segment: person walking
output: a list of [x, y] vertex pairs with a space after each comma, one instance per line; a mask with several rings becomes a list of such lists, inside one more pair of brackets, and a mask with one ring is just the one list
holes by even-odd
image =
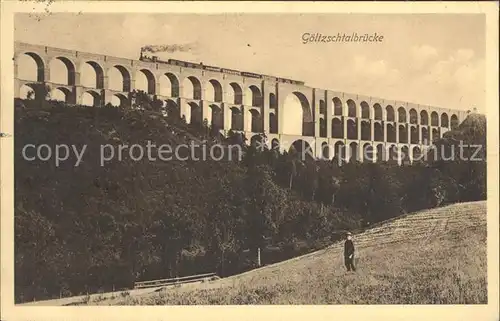
[[350, 231], [349, 233], [348, 231], [346, 240], [344, 244], [344, 261], [348, 272], [352, 270], [352, 271], [356, 271], [356, 269], [354, 265], [354, 254], [355, 250], [353, 241], [352, 240], [352, 235]]

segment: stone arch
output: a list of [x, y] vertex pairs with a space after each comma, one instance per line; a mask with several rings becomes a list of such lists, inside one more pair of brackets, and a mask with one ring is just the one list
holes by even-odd
[[407, 121], [407, 116], [406, 111], [404, 107], [399, 107], [398, 110], [398, 122], [402, 123], [406, 123]]
[[431, 113], [431, 126], [439, 126], [439, 118], [437, 112], [435, 112], [435, 111]]
[[433, 128], [432, 131], [432, 140], [433, 142], [440, 138], [439, 131], [437, 128]]
[[20, 96], [19, 98], [23, 99], [34, 100], [39, 98], [38, 95], [41, 95], [37, 93], [36, 87], [32, 86], [35, 84], [31, 84], [27, 83], [29, 84], [23, 84], [20, 89]]
[[399, 143], [408, 143], [408, 133], [406, 125], [401, 124], [398, 128], [399, 134]]
[[183, 84], [183, 91], [182, 96], [185, 98], [197, 100], [201, 100], [202, 98], [202, 89], [201, 82], [197, 77], [193, 76], [189, 76], [184, 79]]
[[[76, 71], [75, 65], [69, 58], [62, 56], [58, 56], [53, 58], [49, 64], [50, 76], [49, 74], [50, 82], [55, 83], [68, 85], [72, 86], [75, 85], [76, 77], [75, 79]], [[64, 72], [64, 77], [59, 82], [58, 71], [62, 75]], [[65, 71], [60, 70], [59, 66], [57, 66], [57, 62], [58, 63], [62, 64], [61, 68]]]
[[270, 93], [269, 96], [269, 100], [270, 108], [273, 109], [277, 109], [277, 102], [276, 95], [274, 93]]
[[378, 162], [382, 162], [387, 160], [386, 155], [385, 149], [383, 144], [378, 144], [376, 147], [376, 161]]
[[168, 116], [175, 116], [175, 118], [181, 118], [180, 108], [178, 104], [172, 99], [167, 99], [164, 104], [164, 108]]
[[358, 139], [357, 121], [356, 123], [356, 121], [352, 119], [348, 119], [347, 122], [347, 139]]
[[321, 146], [321, 155], [323, 159], [330, 159], [330, 150], [329, 146], [327, 142], [323, 142]]
[[441, 116], [441, 127], [447, 127], [445, 128], [449, 127], [449, 119], [447, 114], [446, 113], [442, 113]]
[[383, 113], [381, 105], [377, 103], [376, 102], [373, 106], [374, 112], [374, 119], [377, 120], [383, 120]]
[[327, 129], [326, 122], [325, 118], [320, 118], [319, 121], [319, 136], [322, 137], [327, 137]]
[[409, 112], [410, 124], [418, 124], [418, 115], [417, 111], [413, 108], [411, 108]]
[[334, 112], [333, 114], [336, 116], [342, 116], [342, 102], [338, 97], [334, 97], [332, 100], [333, 104]]
[[[35, 52], [31, 52], [27, 51], [29, 52], [24, 52], [19, 55], [18, 58], [18, 70], [17, 77], [20, 79], [29, 81], [40, 82], [44, 82], [46, 81], [45, 76], [45, 63], [42, 57], [36, 53]], [[30, 74], [27, 78], [32, 78], [30, 79], [22, 79], [25, 78], [24, 72], [19, 73], [19, 66], [23, 67], [24, 64], [22, 60], [25, 56], [29, 57], [35, 62], [36, 68], [36, 73], [33, 78]], [[28, 71], [26, 72], [30, 71], [32, 70], [26, 70]]]
[[194, 102], [189, 102], [188, 104], [190, 108], [189, 109], [189, 113], [190, 119], [189, 123], [193, 124], [200, 125], [203, 123], [202, 112], [202, 110], [200, 106]]
[[218, 102], [222, 102], [223, 98], [223, 93], [222, 86], [219, 81], [218, 81], [214, 79], [210, 79], [206, 84], [206, 89], [205, 100], [207, 101]]
[[[104, 88], [104, 71], [99, 63], [91, 60], [89, 60], [82, 64], [81, 71], [81, 81], [82, 85], [89, 88], [102, 89]], [[92, 71], [88, 70], [89, 66]]]
[[427, 144], [430, 142], [429, 132], [428, 128], [424, 127], [422, 127], [421, 132], [421, 137], [422, 143]]
[[278, 118], [276, 114], [271, 112], [269, 114], [269, 131], [270, 133], [277, 134], [278, 132]]
[[355, 102], [351, 99], [350, 99], [345, 103], [347, 103], [348, 113], [348, 117], [357, 117], [357, 107]]
[[418, 144], [419, 142], [419, 134], [418, 127], [416, 126], [411, 126], [410, 131], [410, 143], [413, 144]]
[[180, 93], [180, 85], [179, 80], [175, 74], [169, 72], [163, 73], [160, 78], [160, 95], [164, 96], [175, 97], [179, 97]]
[[275, 138], [276, 139], [272, 139], [271, 144], [271, 149], [279, 151], [280, 149], [280, 144], [279, 140]]
[[361, 110], [361, 118], [366, 119], [370, 119], [370, 108], [367, 102], [366, 101], [362, 101], [360, 104]]
[[335, 143], [334, 148], [334, 157], [338, 159], [345, 160], [346, 160], [346, 148], [343, 142], [339, 141]]
[[250, 116], [250, 127], [252, 132], [262, 132], [263, 118], [262, 120], [261, 114], [260, 112], [254, 109], [250, 109], [252, 110], [249, 110]]
[[[108, 80], [110, 89], [117, 90], [125, 92], [130, 92], [131, 90], [131, 74], [129, 70], [125, 67], [121, 65], [114, 65], [109, 71], [108, 76]], [[120, 81], [115, 84], [115, 80], [113, 76], [113, 72], [116, 70], [118, 72]]]
[[82, 96], [82, 105], [93, 107], [99, 107], [101, 104], [101, 96], [97, 91], [93, 90], [89, 90], [85, 92], [84, 92]]
[[143, 74], [146, 78], [147, 86], [147, 93], [150, 94], [156, 94], [156, 80], [154, 74], [148, 69], [143, 68], [138, 71]]
[[335, 118], [332, 119], [332, 123], [331, 124], [332, 128], [331, 130], [333, 139], [334, 138], [343, 138], [344, 136], [344, 131], [343, 120], [340, 119], [335, 117]]
[[397, 146], [394, 144], [390, 144], [387, 148], [386, 156], [386, 160], [390, 162], [393, 162], [398, 160], [399, 156], [398, 149], [397, 151]]
[[387, 124], [386, 130], [387, 134], [387, 142], [397, 143], [396, 142], [396, 130], [395, 126], [391, 124]]
[[375, 152], [371, 143], [365, 143], [363, 146], [363, 153], [362, 158], [363, 162], [375, 162], [376, 157]]
[[384, 129], [382, 124], [380, 123], [375, 123], [374, 126], [374, 140], [377, 141], [381, 142], [384, 141]]
[[454, 129], [458, 127], [459, 125], [459, 120], [457, 116], [458, 115], [453, 114], [451, 117], [451, 129]]
[[320, 99], [319, 102], [319, 112], [321, 115], [325, 115], [326, 117], [326, 104], [324, 100], [322, 99]]
[[282, 123], [284, 124], [283, 133], [286, 134], [309, 136], [314, 136], [314, 123], [312, 111], [307, 97], [301, 93], [296, 91], [291, 93], [286, 97], [283, 109], [283, 116], [284, 118]]
[[358, 149], [359, 147], [357, 143], [355, 142], [351, 142], [349, 145], [350, 152], [349, 155], [349, 162], [353, 162], [361, 160], [359, 158], [359, 155], [360, 157]]
[[236, 108], [237, 107], [232, 107], [231, 110], [231, 129], [234, 130], [244, 130], [243, 123], [243, 114], [240, 109]]
[[263, 99], [261, 90], [255, 85], [251, 85], [247, 87], [247, 92], [245, 105], [256, 107], [262, 107]]
[[364, 120], [362, 120], [361, 123], [361, 140], [372, 140], [371, 133], [371, 126], [370, 121]]
[[56, 87], [52, 89], [50, 93], [50, 99], [53, 100], [67, 102], [67, 103], [71, 101], [72, 92], [67, 88], [65, 87]]
[[394, 108], [390, 105], [389, 104], [386, 108], [386, 120], [391, 122], [395, 121], [395, 115]]
[[414, 146], [412, 150], [412, 155], [411, 157], [413, 161], [419, 161], [422, 155], [421, 151], [419, 147], [420, 146]]
[[411, 159], [409, 150], [408, 146], [404, 145], [406, 146], [402, 146], [400, 152], [399, 157], [401, 164], [407, 164], [409, 163]]
[[314, 158], [314, 152], [310, 144], [306, 140], [298, 139], [293, 142], [290, 147], [289, 150], [290, 153], [296, 153], [300, 155], [301, 159], [305, 159], [306, 157], [310, 158]]
[[252, 136], [250, 140], [250, 145], [254, 147], [259, 149], [263, 147], [264, 147], [263, 140], [262, 136], [258, 134], [256, 134]]
[[115, 94], [114, 94], [111, 101], [111, 105], [119, 107], [126, 107], [130, 106], [130, 102], [128, 98], [124, 95], [119, 93]]
[[229, 85], [231, 87], [231, 91], [229, 91], [229, 97], [227, 98], [233, 98], [228, 100], [232, 100], [232, 103], [236, 105], [243, 105], [243, 92], [241, 87], [238, 83], [234, 82], [229, 83]]
[[429, 118], [428, 114], [426, 110], [422, 110], [420, 113], [420, 124], [423, 125], [428, 125], [429, 123]]
[[210, 104], [209, 106], [211, 113], [210, 112], [210, 117], [209, 124], [214, 128], [218, 129], [222, 129], [223, 127], [223, 114], [222, 110], [218, 105], [214, 104]]

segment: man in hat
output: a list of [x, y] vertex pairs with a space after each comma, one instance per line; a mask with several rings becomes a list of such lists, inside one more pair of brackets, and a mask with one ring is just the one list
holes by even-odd
[[356, 271], [355, 267], [354, 266], [354, 245], [352, 240], [352, 236], [351, 232], [347, 232], [347, 238], [344, 244], [344, 257], [345, 265], [347, 269], [347, 271]]

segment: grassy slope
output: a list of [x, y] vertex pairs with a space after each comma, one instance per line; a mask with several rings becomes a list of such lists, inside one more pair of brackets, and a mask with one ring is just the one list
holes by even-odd
[[393, 221], [385, 225], [355, 236], [358, 252], [358, 273], [348, 275], [343, 267], [342, 254], [342, 244], [335, 244], [329, 248], [301, 258], [291, 260], [211, 283], [176, 289], [170, 289], [144, 295], [89, 303], [96, 304], [151, 305], [158, 304], [434, 304], [470, 304], [487, 302], [486, 235], [486, 202], [471, 202], [424, 211]]

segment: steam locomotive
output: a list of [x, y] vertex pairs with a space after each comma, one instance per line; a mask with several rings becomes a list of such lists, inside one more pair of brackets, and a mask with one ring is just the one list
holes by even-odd
[[140, 61], [166, 64], [184, 67], [207, 70], [208, 71], [219, 72], [247, 77], [275, 81], [285, 83], [300, 85], [304, 85], [304, 82], [284, 78], [280, 78], [266, 75], [258, 74], [230, 69], [206, 65], [199, 63], [199, 64], [191, 62], [173, 59], [168, 59], [168, 61], [161, 60], [156, 56], [148, 57], [144, 56], [141, 51]]

